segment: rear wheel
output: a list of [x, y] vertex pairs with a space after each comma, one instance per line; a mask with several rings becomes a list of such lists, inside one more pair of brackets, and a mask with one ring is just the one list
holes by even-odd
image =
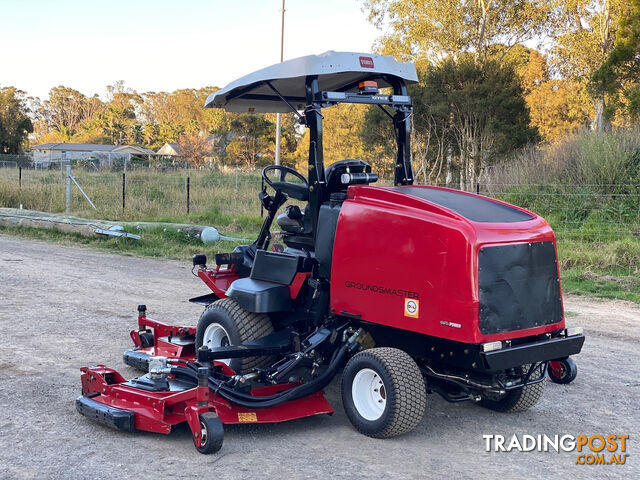
[[346, 414], [355, 428], [365, 435], [377, 438], [388, 438], [408, 432], [419, 424], [424, 414], [426, 403], [426, 391], [422, 375], [415, 361], [404, 351], [392, 348], [374, 348], [356, 354], [347, 364], [343, 372], [342, 385], [342, 398]]
[[[525, 411], [535, 405], [539, 401], [543, 394], [545, 386], [545, 380], [534, 384], [527, 385], [521, 388], [510, 390], [505, 394], [482, 393], [479, 405], [492, 410], [508, 413]], [[538, 368], [532, 373], [531, 380], [541, 377]], [[524, 365], [520, 367], [523, 375], [528, 372], [530, 365]]]
[[[235, 301], [229, 298], [218, 300], [207, 307], [199, 319], [196, 331], [196, 349], [204, 345], [210, 348], [233, 345], [239, 345], [273, 333], [273, 325], [267, 315], [248, 312], [240, 307]], [[245, 374], [256, 368], [262, 368], [273, 364], [273, 357], [249, 357], [219, 360], [228, 365], [238, 374]]]
[[565, 358], [567, 359], [556, 361], [550, 361], [547, 369], [549, 377], [554, 383], [563, 384], [567, 384], [573, 381], [577, 375], [577, 366], [571, 358]]

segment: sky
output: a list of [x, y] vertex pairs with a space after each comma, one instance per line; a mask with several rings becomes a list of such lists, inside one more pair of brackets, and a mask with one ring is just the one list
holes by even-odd
[[[137, 91], [172, 91], [180, 88], [221, 87], [236, 78], [279, 61], [280, 47], [281, 0], [0, 0], [0, 59], [0, 87], [15, 86], [31, 95], [46, 98], [50, 88], [61, 84], [88, 94], [106, 95], [106, 86], [123, 79], [126, 86]], [[358, 0], [286, 0], [284, 59], [333, 50], [342, 51], [370, 52], [379, 31], [369, 24]]]

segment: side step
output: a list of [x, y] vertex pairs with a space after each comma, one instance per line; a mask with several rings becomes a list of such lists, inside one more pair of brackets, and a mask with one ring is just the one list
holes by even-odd
[[81, 396], [76, 399], [76, 409], [82, 415], [92, 420], [112, 428], [132, 433], [135, 432], [135, 414], [132, 412], [111, 407], [98, 402], [87, 396]]

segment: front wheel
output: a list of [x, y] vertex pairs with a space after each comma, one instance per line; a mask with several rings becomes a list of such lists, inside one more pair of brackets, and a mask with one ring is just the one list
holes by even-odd
[[[267, 315], [248, 312], [240, 307], [237, 302], [229, 298], [225, 298], [216, 301], [207, 307], [199, 319], [196, 331], [196, 350], [204, 345], [210, 348], [238, 345], [266, 336], [274, 332], [273, 325]], [[246, 357], [242, 358], [223, 359], [219, 361], [230, 366], [236, 373], [241, 374], [249, 373], [255, 368], [263, 368], [269, 366], [273, 363], [273, 357]]]
[[577, 366], [571, 358], [565, 358], [567, 359], [556, 361], [550, 361], [547, 369], [549, 377], [554, 383], [561, 384], [567, 384], [573, 381], [577, 375]]
[[207, 454], [215, 453], [221, 449], [223, 443], [224, 435], [223, 425], [217, 414], [213, 412], [206, 412], [200, 415], [199, 415], [201, 442], [200, 446], [196, 446], [196, 448], [200, 453]]
[[404, 351], [393, 348], [374, 348], [359, 353], [350, 359], [344, 370], [342, 380], [342, 399], [346, 414], [356, 429], [366, 435], [376, 438], [388, 438], [408, 432], [417, 426], [423, 417], [426, 405], [426, 391], [422, 375], [415, 361]]
[[146, 348], [153, 347], [154, 343], [154, 338], [153, 333], [149, 332], [141, 332], [143, 333], [139, 333], [140, 343], [142, 348]]

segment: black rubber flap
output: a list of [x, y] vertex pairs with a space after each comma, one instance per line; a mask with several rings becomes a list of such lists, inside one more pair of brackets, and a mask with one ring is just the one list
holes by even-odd
[[392, 190], [420, 198], [442, 206], [455, 212], [472, 221], [483, 222], [509, 223], [526, 221], [535, 218], [529, 214], [510, 206], [506, 205], [481, 197], [453, 191], [409, 186], [403, 186], [401, 187], [388, 187]]
[[525, 329], [560, 322], [563, 315], [554, 244], [550, 241], [487, 247], [481, 248], [479, 256], [480, 331], [485, 335]]
[[76, 408], [78, 412], [89, 419], [105, 425], [115, 429], [131, 432], [135, 432], [135, 414], [131, 411], [114, 408], [98, 402], [86, 396], [81, 396], [76, 399]]

